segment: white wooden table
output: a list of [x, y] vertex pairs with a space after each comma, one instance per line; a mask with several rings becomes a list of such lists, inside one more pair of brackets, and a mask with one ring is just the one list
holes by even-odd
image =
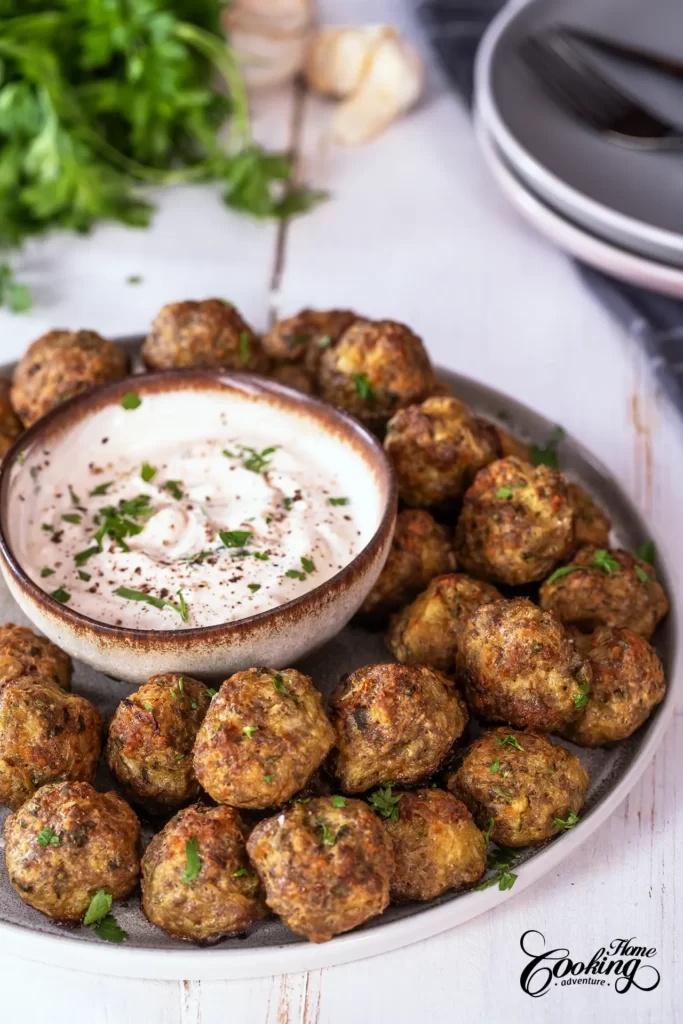
[[[260, 329], [276, 309], [290, 314], [304, 305], [341, 306], [406, 321], [424, 337], [435, 360], [513, 394], [563, 425], [606, 461], [659, 531], [678, 531], [683, 498], [680, 426], [654, 387], [637, 348], [584, 289], [569, 263], [523, 225], [499, 196], [479, 156], [465, 111], [434, 74], [425, 105], [369, 148], [355, 152], [334, 153], [324, 141], [324, 105], [305, 99], [297, 138], [307, 179], [332, 191], [333, 201], [284, 229], [248, 222], [223, 209], [214, 189], [180, 189], [164, 196], [152, 231], [137, 233], [115, 226], [102, 227], [89, 239], [58, 237], [28, 248], [20, 265], [24, 278], [36, 284], [37, 308], [27, 317], [0, 316], [0, 358], [14, 358], [39, 333], [53, 326], [92, 327], [109, 336], [143, 331], [162, 303], [183, 297], [226, 296]], [[347, 1024], [465, 1021], [582, 1021], [671, 1022], [681, 994], [678, 915], [683, 911], [674, 857], [683, 852], [683, 720], [678, 713], [653, 764], [609, 823], [558, 870], [506, 904], [453, 931], [393, 953], [333, 969], [241, 982], [166, 982], [114, 979], [54, 969], [5, 955], [0, 966], [3, 1022], [193, 1024]], [[518, 948], [521, 934], [532, 927], [545, 934], [549, 946], [564, 946], [582, 960], [613, 938], [635, 936], [639, 944], [657, 947], [662, 982], [654, 992], [617, 995], [612, 988], [554, 989], [534, 1001], [520, 988], [519, 975], [527, 960]], [[410, 25], [408, 1], [330, 0], [322, 14], [329, 21], [390, 19]], [[289, 92], [258, 102], [258, 134], [273, 146], [291, 143], [296, 99]], [[126, 284], [128, 275], [141, 275], [141, 285]]]

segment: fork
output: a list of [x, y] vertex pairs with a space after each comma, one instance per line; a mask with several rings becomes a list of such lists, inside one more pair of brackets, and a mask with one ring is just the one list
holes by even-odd
[[612, 141], [628, 147], [649, 150], [670, 150], [683, 149], [683, 134], [677, 134], [673, 127], [609, 81], [581, 51], [579, 46], [560, 32], [554, 31], [531, 37], [521, 44], [520, 53], [525, 63], [559, 105], [588, 125], [604, 134]]

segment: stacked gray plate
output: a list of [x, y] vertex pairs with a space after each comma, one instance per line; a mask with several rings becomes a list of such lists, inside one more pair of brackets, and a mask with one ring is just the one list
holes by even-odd
[[[543, 230], [552, 224], [555, 237], [563, 231], [586, 251], [578, 252], [570, 240], [566, 245], [574, 254], [618, 276], [683, 296], [683, 145], [680, 152], [650, 152], [618, 146], [559, 108], [527, 68], [520, 54], [520, 43], [534, 33], [557, 24], [581, 27], [612, 40], [641, 47], [683, 63], [683, 2], [676, 0], [615, 0], [598, 4], [593, 0], [525, 0], [509, 4], [492, 24], [479, 51], [476, 78], [476, 111], [479, 131], [488, 161], [513, 201], [528, 215], [523, 206], [536, 204], [535, 224]], [[683, 82], [596, 52], [590, 55], [606, 75], [643, 99], [652, 109], [683, 130]], [[528, 198], [526, 205], [521, 194], [515, 199], [513, 180]]]

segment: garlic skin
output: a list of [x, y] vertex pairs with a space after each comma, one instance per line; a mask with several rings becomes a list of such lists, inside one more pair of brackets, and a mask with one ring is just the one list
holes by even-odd
[[303, 68], [312, 30], [314, 15], [314, 0], [234, 0], [224, 17], [224, 26], [232, 45], [238, 54], [245, 84], [252, 90], [272, 88], [290, 82]]
[[310, 44], [304, 70], [309, 87], [323, 95], [343, 99], [332, 117], [331, 132], [334, 141], [343, 146], [360, 146], [377, 136], [418, 101], [424, 88], [424, 66], [418, 51], [390, 25], [329, 29], [316, 33]]

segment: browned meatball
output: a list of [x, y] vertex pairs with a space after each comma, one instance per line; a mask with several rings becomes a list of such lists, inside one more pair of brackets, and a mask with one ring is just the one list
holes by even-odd
[[458, 889], [478, 881], [486, 870], [487, 844], [484, 835], [476, 826], [467, 807], [450, 794], [438, 789], [431, 788], [402, 792], [397, 806], [397, 814], [384, 818], [383, 825], [391, 838], [394, 852], [395, 867], [391, 883], [391, 896], [393, 900], [431, 900], [451, 889]]
[[528, 463], [532, 463], [532, 455], [531, 446], [527, 443], [519, 439], [496, 424], [492, 424], [495, 430], [498, 438], [500, 449], [500, 453], [502, 458], [514, 457], [520, 460]]
[[100, 754], [102, 721], [95, 707], [82, 697], [59, 690], [53, 683], [44, 683], [33, 677], [22, 677], [5, 684], [0, 689], [0, 802], [15, 810], [41, 786], [59, 779], [91, 782], [94, 776]]
[[398, 782], [409, 785], [419, 782], [437, 770], [465, 728], [468, 718], [465, 706], [450, 680], [443, 674], [424, 667], [406, 667], [394, 664], [381, 664], [364, 667], [344, 677], [330, 698], [338, 748], [335, 771], [344, 792], [357, 793], [383, 783]]
[[474, 712], [487, 720], [508, 722], [521, 728], [528, 727], [543, 731], [555, 731], [576, 719], [590, 687], [590, 666], [585, 663], [561, 625], [553, 615], [543, 611], [526, 598], [502, 600], [480, 606], [466, 622], [458, 640], [457, 667], [464, 686], [466, 700]]
[[387, 645], [396, 659], [404, 665], [423, 665], [449, 673], [454, 670], [457, 640], [469, 616], [480, 606], [500, 599], [501, 595], [493, 585], [473, 579], [463, 574], [448, 574], [433, 579], [425, 591], [410, 604], [392, 617], [386, 639]]
[[499, 728], [481, 734], [465, 754], [461, 766], [448, 780], [448, 788], [470, 808], [478, 825], [489, 830], [490, 837], [499, 844], [516, 847], [539, 844], [574, 824], [584, 803], [589, 780], [588, 774], [576, 755], [538, 734]]
[[655, 650], [644, 638], [629, 630], [612, 627], [600, 627], [595, 633], [587, 658], [592, 670], [591, 691], [581, 715], [562, 732], [568, 739], [582, 746], [595, 747], [627, 738], [646, 721], [653, 710], [665, 697], [666, 686], [663, 668]]
[[119, 704], [111, 723], [105, 753], [107, 763], [112, 773], [124, 788], [128, 799], [154, 813], [174, 810], [199, 796], [199, 786], [193, 770], [193, 748], [199, 727], [208, 709], [212, 693], [204, 684], [188, 676], [168, 674], [155, 676]]
[[323, 350], [319, 371], [319, 387], [322, 398], [355, 416], [373, 430], [382, 431], [387, 422], [399, 409], [421, 401], [434, 392], [436, 380], [432, 366], [421, 340], [405, 325], [389, 320], [375, 321], [359, 320], [346, 330], [337, 343]]
[[35, 678], [44, 684], [51, 683], [67, 692], [70, 688], [72, 672], [72, 663], [70, 657], [46, 638], [35, 634], [31, 629], [10, 623], [0, 627], [0, 684], [16, 679], [22, 676]]
[[334, 742], [334, 732], [324, 712], [321, 694], [315, 689], [310, 678], [293, 669], [252, 668], [235, 674], [225, 681], [214, 699], [197, 735], [194, 757], [195, 772], [200, 783], [217, 802], [245, 808], [268, 808], [284, 803], [305, 786], [328, 754]]
[[10, 397], [11, 391], [11, 382], [0, 378], [0, 461], [23, 430], [22, 425], [12, 406]]
[[303, 364], [308, 373], [316, 376], [323, 351], [332, 345], [336, 344], [345, 331], [360, 318], [355, 312], [348, 310], [338, 310], [320, 311], [305, 309], [294, 316], [277, 321], [265, 335], [263, 341], [265, 351], [275, 361]]
[[83, 919], [94, 895], [101, 889], [117, 900], [129, 894], [137, 883], [140, 865], [139, 853], [140, 827], [135, 813], [115, 792], [99, 793], [89, 783], [74, 781], [46, 784], [27, 802], [7, 818], [5, 825], [5, 860], [10, 881], [23, 901], [55, 920], [77, 922]]
[[386, 562], [377, 582], [360, 609], [360, 614], [379, 619], [411, 600], [437, 575], [454, 570], [456, 563], [448, 531], [425, 510], [404, 510], [398, 514], [391, 548]]
[[603, 549], [588, 546], [579, 550], [573, 557], [571, 565], [563, 567], [551, 575], [540, 587], [540, 605], [565, 623], [577, 625], [583, 632], [590, 632], [602, 625], [625, 627], [649, 639], [660, 621], [667, 613], [669, 605], [662, 586], [657, 582], [654, 567], [623, 550]]
[[312, 375], [303, 367], [298, 364], [292, 363], [281, 363], [273, 366], [270, 371], [269, 376], [278, 383], [298, 391], [302, 393], [310, 395], [314, 393], [314, 381]]
[[[151, 841], [142, 859], [142, 909], [149, 921], [172, 936], [199, 941], [210, 941], [245, 930], [255, 921], [268, 915], [258, 877], [247, 858], [245, 845], [248, 829], [234, 808], [196, 805], [179, 811]], [[192, 865], [195, 852], [199, 860], [199, 870], [195, 875]]]
[[499, 457], [498, 441], [494, 428], [484, 420], [476, 419], [459, 399], [449, 396], [428, 397], [421, 405], [412, 405], [397, 412], [388, 424], [384, 446], [393, 463], [397, 476], [400, 496], [409, 505], [451, 507], [460, 499], [478, 471]]
[[456, 532], [456, 551], [461, 568], [475, 576], [500, 584], [519, 585], [539, 580], [550, 572], [556, 563], [569, 556], [573, 546], [574, 513], [568, 498], [566, 485], [560, 473], [544, 465], [534, 466], [512, 457], [492, 463], [480, 472], [466, 494]]
[[605, 513], [582, 487], [575, 483], [568, 483], [567, 488], [569, 500], [575, 512], [575, 544], [577, 548], [587, 545], [593, 545], [599, 548], [608, 548], [611, 524], [609, 519]]
[[389, 903], [389, 886], [393, 865], [391, 842], [376, 816], [363, 801], [336, 796], [316, 798], [307, 803], [298, 803], [284, 812], [257, 824], [247, 842], [247, 852], [261, 879], [266, 891], [266, 902], [290, 929], [314, 942], [322, 942], [351, 929], [383, 911]]
[[67, 399], [96, 387], [122, 379], [127, 373], [127, 359], [122, 350], [93, 331], [52, 330], [43, 335], [31, 344], [18, 364], [11, 393], [11, 403], [25, 427], [30, 425]]
[[219, 298], [199, 301], [188, 300], [165, 305], [154, 319], [142, 350], [145, 365], [151, 370], [164, 370], [189, 367], [198, 368], [218, 367], [261, 373], [267, 372], [269, 362], [260, 342], [251, 328], [232, 304]]

